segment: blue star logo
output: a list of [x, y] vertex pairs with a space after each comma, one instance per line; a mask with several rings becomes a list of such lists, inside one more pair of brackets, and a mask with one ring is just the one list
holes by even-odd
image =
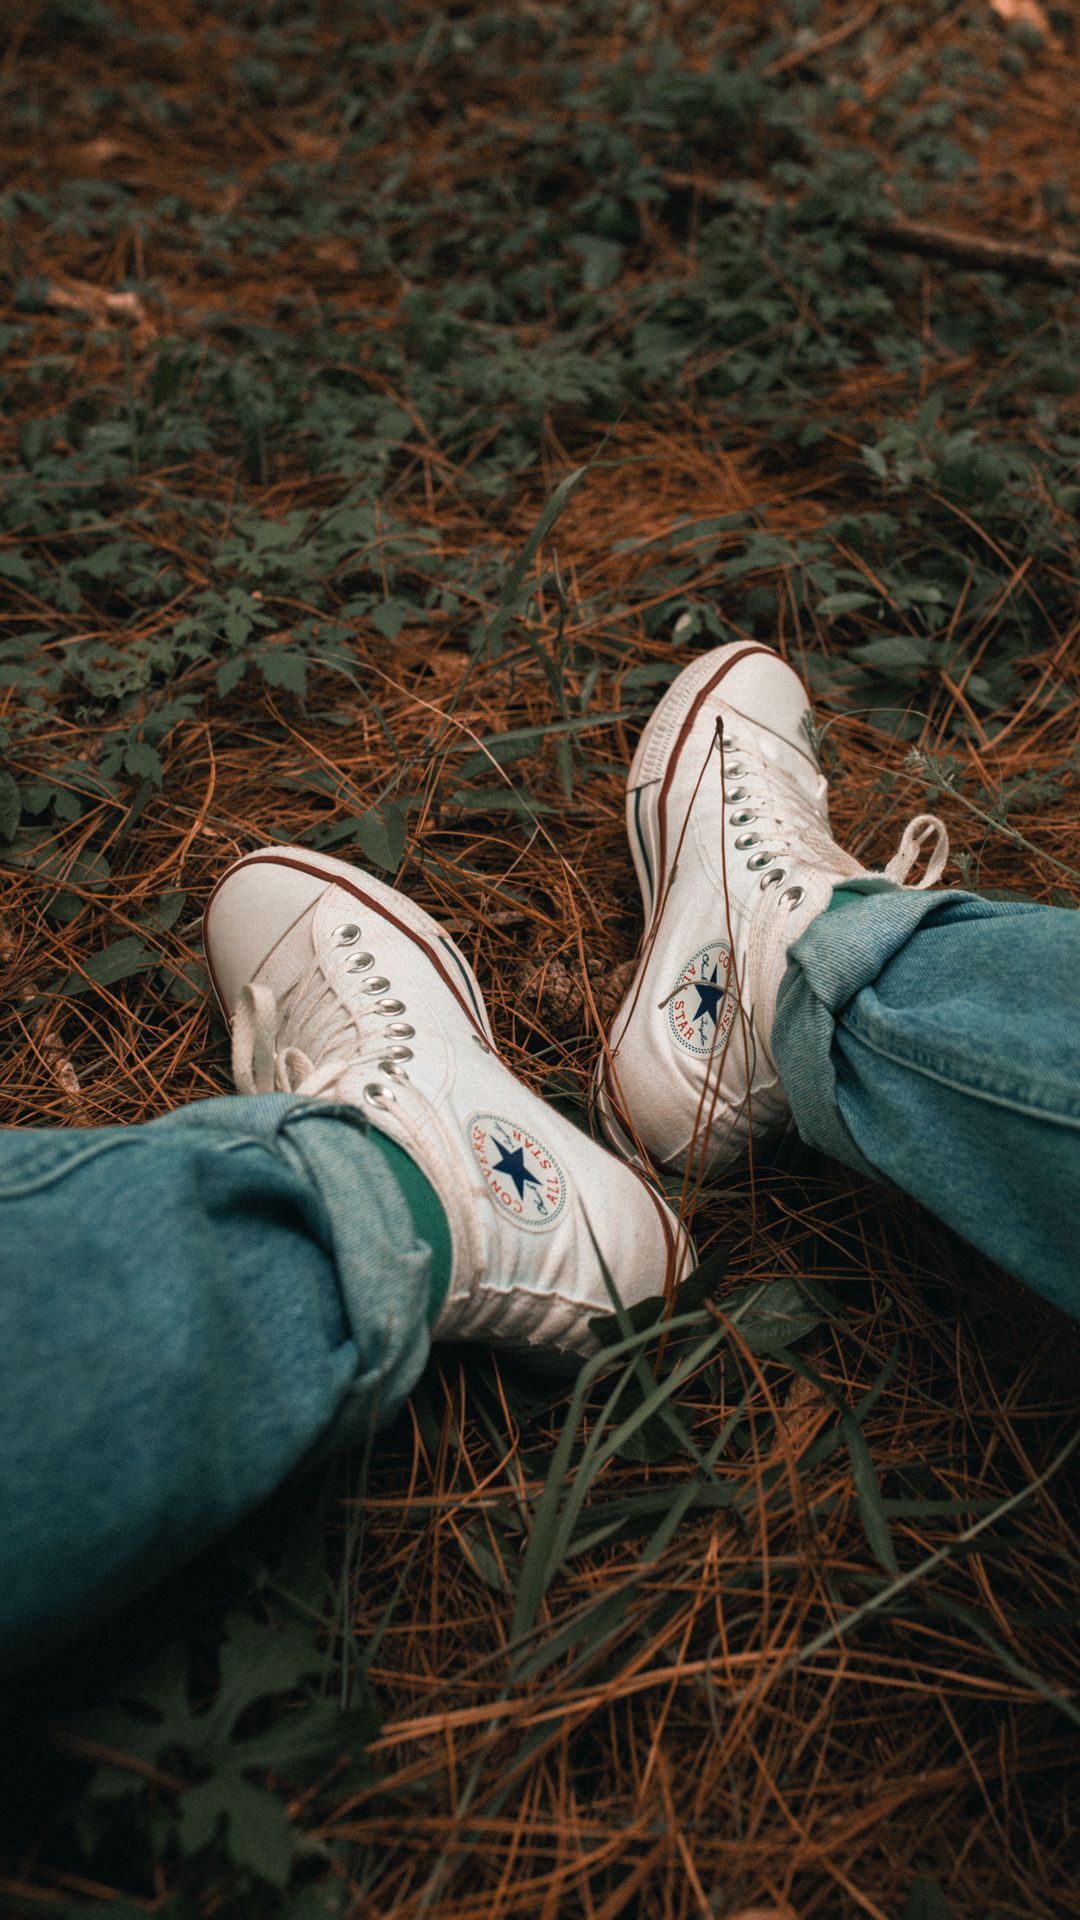
[[541, 1184], [537, 1176], [527, 1169], [524, 1164], [524, 1149], [519, 1147], [510, 1152], [496, 1139], [493, 1143], [498, 1151], [499, 1159], [493, 1168], [493, 1172], [506, 1175], [513, 1183], [519, 1199], [524, 1199], [526, 1184], [538, 1188]]
[[715, 1027], [718, 1023], [719, 1006], [727, 987], [719, 982], [718, 963], [714, 961], [712, 971], [707, 980], [692, 983], [699, 1000], [694, 1018], [694, 1024], [711, 1020]]

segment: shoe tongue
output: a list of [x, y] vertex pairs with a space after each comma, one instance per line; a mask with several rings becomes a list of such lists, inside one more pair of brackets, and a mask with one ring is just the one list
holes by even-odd
[[[764, 736], [761, 749], [767, 767], [772, 767], [799, 788], [809, 798], [823, 801], [827, 788], [827, 783], [809, 754], [779, 735], [770, 733]], [[732, 749], [732, 759], [736, 758], [737, 750]]]

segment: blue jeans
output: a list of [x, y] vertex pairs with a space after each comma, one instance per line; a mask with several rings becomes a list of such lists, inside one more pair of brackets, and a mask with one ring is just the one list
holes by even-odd
[[417, 1241], [403, 1196], [355, 1109], [278, 1094], [207, 1100], [143, 1126], [80, 1131], [0, 1131], [0, 1671], [15, 1668], [146, 1587], [252, 1508], [317, 1446], [365, 1433], [400, 1407], [427, 1358], [429, 1249]]
[[1080, 913], [953, 892], [892, 891], [870, 878], [845, 883], [844, 893], [862, 895], [817, 917], [794, 948], [779, 996], [772, 1046], [800, 1135], [808, 1142], [863, 1172], [889, 1178], [1002, 1266], [1071, 1314], [1080, 1316]]
[[[354, 1109], [274, 1095], [206, 1101], [145, 1126], [88, 1131], [0, 1132], [0, 1668], [14, 1667], [148, 1585], [250, 1509], [315, 1447], [370, 1430], [398, 1409], [426, 1361], [429, 1249], [417, 1240], [400, 1190]], [[949, 894], [880, 892], [864, 881], [868, 897], [819, 916], [796, 946], [781, 992], [773, 1045], [802, 1135], [853, 1166], [890, 1177], [1013, 1272], [1073, 1312], [1080, 1312], [1076, 1222], [1080, 1212], [1080, 915]]]

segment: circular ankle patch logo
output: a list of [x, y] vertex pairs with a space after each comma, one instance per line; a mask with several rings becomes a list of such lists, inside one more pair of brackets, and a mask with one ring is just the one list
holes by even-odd
[[467, 1126], [471, 1146], [500, 1213], [525, 1230], [545, 1231], [554, 1225], [564, 1209], [567, 1191], [566, 1180], [555, 1158], [540, 1141], [510, 1121], [489, 1113], [474, 1115]]
[[683, 1049], [699, 1057], [714, 1055], [721, 1050], [734, 1016], [735, 996], [728, 988], [731, 969], [731, 953], [726, 944], [717, 942], [700, 949], [684, 965], [667, 1003], [669, 1026], [674, 1039]]

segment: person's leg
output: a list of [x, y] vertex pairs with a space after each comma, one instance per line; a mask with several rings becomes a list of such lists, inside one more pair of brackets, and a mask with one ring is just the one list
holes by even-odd
[[1080, 919], [1074, 911], [954, 894], [880, 890], [880, 883], [848, 881], [792, 948], [770, 1041], [799, 1132], [810, 1143], [860, 1169], [885, 1175], [1008, 1270], [1074, 1315], [1080, 1314]]
[[628, 781], [626, 822], [647, 920], [642, 955], [598, 1066], [596, 1104], [604, 1129], [621, 1150], [691, 1177], [716, 1176], [793, 1117], [804, 1137], [861, 1169], [890, 1177], [998, 1261], [1074, 1313], [1080, 1312], [1080, 1267], [1074, 1222], [1080, 1207], [1080, 918], [1077, 913], [936, 890], [948, 856], [944, 825], [928, 814], [910, 820], [887, 867], [873, 873], [833, 838], [807, 693], [797, 675], [770, 648], [735, 642], [701, 656], [684, 669], [659, 702], [637, 746]]
[[589, 1320], [610, 1311], [612, 1287], [628, 1305], [673, 1285], [693, 1260], [689, 1239], [659, 1193], [541, 1101], [498, 1057], [480, 990], [464, 957], [428, 915], [373, 876], [302, 848], [269, 849], [241, 860], [218, 883], [206, 919], [206, 955], [231, 1032], [239, 1099], [205, 1101], [142, 1128], [0, 1134], [0, 1661], [13, 1666], [147, 1584], [255, 1505], [315, 1446], [369, 1431], [395, 1411], [421, 1371], [431, 1335], [581, 1356], [598, 1345]]
[[12, 1670], [147, 1586], [257, 1504], [318, 1442], [366, 1432], [392, 1415], [418, 1376], [428, 1352], [432, 1260], [383, 1152], [354, 1109], [280, 1095], [208, 1100], [144, 1126], [83, 1131], [0, 1132], [0, 1670]]

